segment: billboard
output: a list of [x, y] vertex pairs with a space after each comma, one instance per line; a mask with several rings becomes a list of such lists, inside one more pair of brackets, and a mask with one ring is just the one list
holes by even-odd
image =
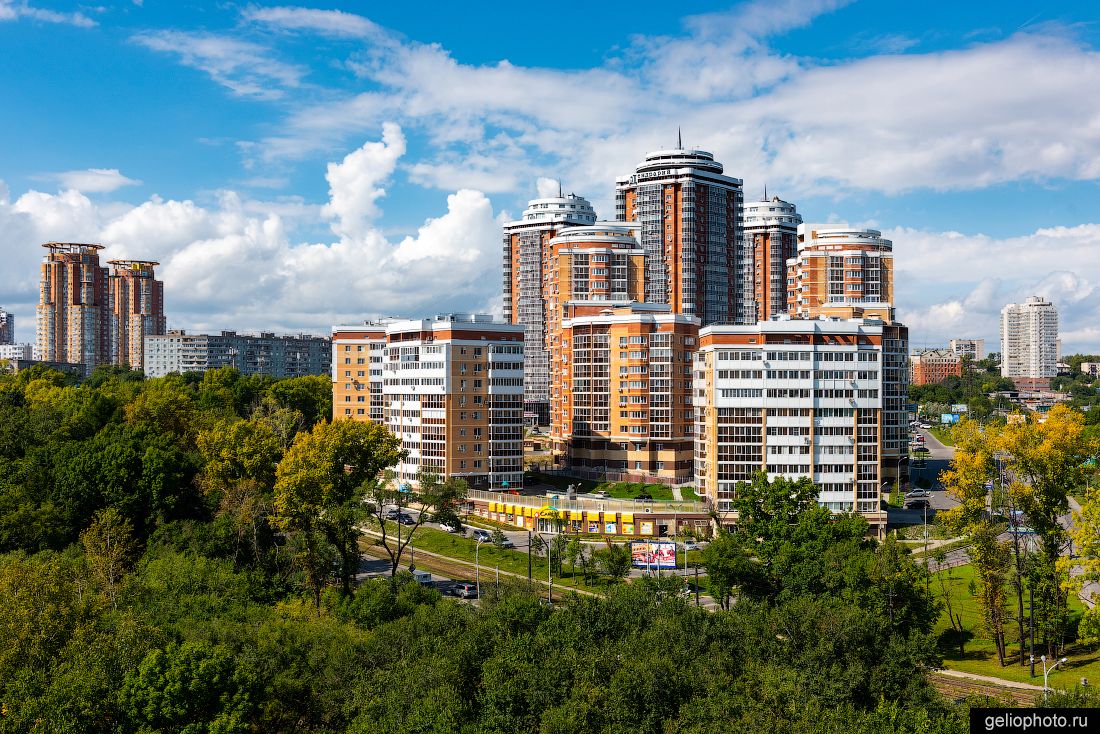
[[676, 548], [674, 542], [663, 542], [633, 541], [631, 545], [632, 563], [633, 567], [651, 569], [676, 569]]
[[949, 407], [953, 413], [964, 413], [968, 412], [968, 406], [965, 404], [954, 404]]
[[940, 418], [942, 424], [950, 424], [957, 423], [960, 419], [960, 415], [957, 413], [943, 413]]

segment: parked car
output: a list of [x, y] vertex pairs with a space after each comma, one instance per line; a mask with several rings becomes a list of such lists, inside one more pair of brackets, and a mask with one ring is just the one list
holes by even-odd
[[606, 491], [600, 490], [590, 493], [589, 496], [590, 498], [599, 499], [610, 499], [610, 494]]
[[919, 489], [915, 489], [905, 494], [905, 499], [911, 499], [928, 498], [932, 496], [929, 490]]
[[398, 519], [401, 514], [399, 510], [395, 508], [386, 509], [383, 513], [383, 518], [386, 520], [394, 521]]
[[474, 599], [478, 597], [477, 587], [474, 583], [460, 582], [453, 587], [453, 592], [455, 596], [464, 599]]
[[414, 579], [418, 584], [425, 585], [432, 585], [433, 581], [431, 573], [423, 570], [416, 570], [412, 572]]
[[416, 522], [412, 515], [403, 512], [398, 515], [397, 520], [400, 524], [408, 526], [410, 525], [414, 525]]
[[693, 540], [688, 540], [683, 543], [683, 551], [695, 551], [702, 550], [703, 545]]
[[515, 548], [515, 544], [509, 538], [505, 537], [500, 544], [500, 548], [509, 549]]
[[479, 542], [491, 542], [492, 538], [492, 534], [487, 530], [480, 528], [474, 528], [472, 531], [471, 538]]
[[439, 523], [439, 527], [444, 531], [450, 533], [457, 533], [461, 532], [461, 528], [457, 524], [449, 522], [443, 522]]
[[930, 503], [927, 499], [919, 498], [917, 499], [907, 500], [904, 505], [905, 509], [913, 510], [918, 509], [927, 509], [931, 507]]

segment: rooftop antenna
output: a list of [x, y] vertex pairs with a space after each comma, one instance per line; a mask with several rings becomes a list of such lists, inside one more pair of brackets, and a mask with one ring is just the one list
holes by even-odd
[[678, 125], [678, 149], [683, 149], [682, 142], [682, 138], [681, 129]]
[[766, 183], [765, 181], [764, 188], [763, 201], [767, 201], [768, 200], [767, 195]]
[[559, 177], [558, 181], [559, 185], [559, 198], [563, 198], [561, 179]]

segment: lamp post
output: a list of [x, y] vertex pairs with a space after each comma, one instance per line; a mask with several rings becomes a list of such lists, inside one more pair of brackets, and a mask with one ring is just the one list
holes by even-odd
[[551, 566], [552, 546], [550, 540], [550, 535], [547, 535], [544, 539], [546, 543], [547, 566], [548, 588], [548, 596], [547, 598], [548, 604], [552, 604], [552, 588], [553, 590], [551, 571]]
[[[1043, 664], [1044, 670], [1044, 682], [1043, 687], [1044, 699], [1044, 703], [1046, 702], [1049, 690], [1048, 683], [1048, 675], [1059, 665], [1067, 662], [1067, 659], [1064, 657], [1056, 661], [1048, 669], [1046, 656], [1042, 655], [1040, 659]], [[1032, 663], [1034, 660], [1034, 656], [1031, 657]]]
[[479, 556], [480, 545], [485, 541], [479, 540], [476, 541], [475, 556], [475, 586], [477, 594], [477, 597], [480, 601], [480, 579]]

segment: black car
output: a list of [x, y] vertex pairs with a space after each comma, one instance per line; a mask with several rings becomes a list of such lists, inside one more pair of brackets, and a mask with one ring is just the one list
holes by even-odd
[[409, 526], [410, 525], [414, 525], [416, 521], [410, 514], [405, 513], [401, 513], [397, 518], [397, 522], [403, 525]]
[[905, 502], [904, 508], [912, 510], [915, 509], [927, 509], [931, 507], [930, 502], [926, 499], [913, 499]]

